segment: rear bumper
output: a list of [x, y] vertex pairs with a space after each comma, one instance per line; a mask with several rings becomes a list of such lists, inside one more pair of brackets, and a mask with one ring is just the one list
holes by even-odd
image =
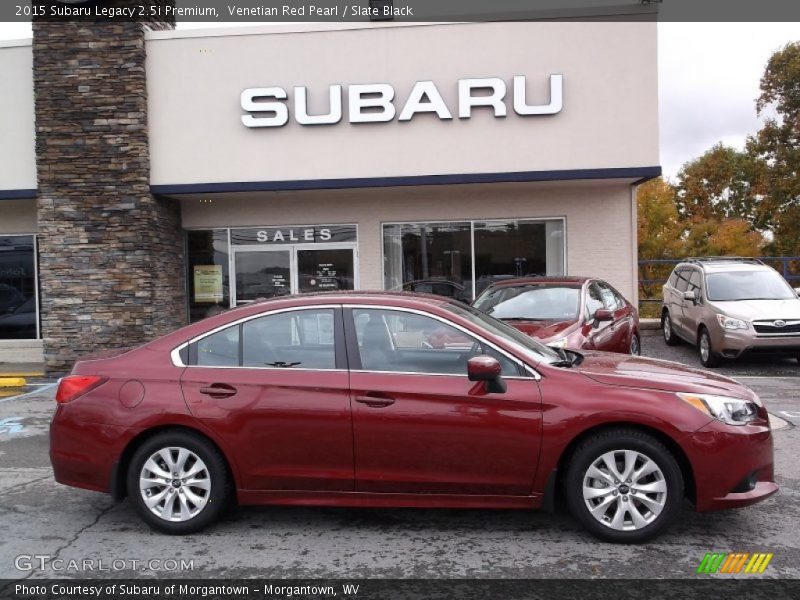
[[713, 421], [686, 438], [684, 445], [694, 470], [696, 494], [696, 511], [707, 511], [743, 507], [762, 501], [778, 491], [778, 486], [774, 481], [774, 464], [772, 435], [768, 425], [729, 426], [717, 421]]
[[60, 406], [57, 410], [50, 427], [50, 458], [56, 481], [62, 484], [107, 493], [112, 490], [112, 480], [116, 464], [130, 436], [129, 429], [107, 425], [81, 422], [70, 418], [69, 411]]

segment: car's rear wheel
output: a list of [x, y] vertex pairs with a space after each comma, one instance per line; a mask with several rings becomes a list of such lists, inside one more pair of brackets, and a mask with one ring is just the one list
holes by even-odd
[[662, 315], [662, 319], [661, 323], [663, 336], [666, 344], [670, 346], [678, 345], [679, 340], [674, 331], [673, 326], [669, 312], [665, 310]]
[[649, 540], [663, 531], [679, 512], [684, 492], [683, 476], [675, 458], [659, 440], [638, 430], [620, 428], [595, 434], [582, 442], [573, 455], [567, 471], [567, 500], [572, 514], [594, 535], [604, 541], [620, 543], [639, 543]]
[[634, 333], [631, 338], [630, 346], [629, 351], [631, 355], [637, 356], [641, 354], [641, 343], [638, 334]]
[[213, 445], [201, 437], [184, 431], [166, 431], [146, 440], [135, 452], [131, 460], [127, 475], [128, 495], [142, 519], [155, 529], [170, 534], [186, 534], [199, 531], [217, 519], [225, 507], [230, 493], [229, 477], [224, 459]]
[[699, 333], [698, 340], [698, 351], [702, 365], [709, 368], [713, 368], [720, 365], [721, 361], [720, 355], [713, 349], [712, 344], [708, 330], [704, 327], [702, 327]]

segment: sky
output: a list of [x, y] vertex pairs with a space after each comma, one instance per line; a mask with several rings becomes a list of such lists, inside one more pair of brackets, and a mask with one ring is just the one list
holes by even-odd
[[[683, 164], [699, 156], [718, 142], [742, 149], [748, 135], [755, 133], [761, 127], [755, 111], [755, 101], [759, 94], [759, 82], [770, 55], [787, 43], [800, 40], [800, 25], [796, 23], [673, 23], [658, 23], [660, 149], [661, 163], [665, 177], [674, 178]], [[0, 23], [0, 40], [30, 37], [30, 25], [22, 23]]]

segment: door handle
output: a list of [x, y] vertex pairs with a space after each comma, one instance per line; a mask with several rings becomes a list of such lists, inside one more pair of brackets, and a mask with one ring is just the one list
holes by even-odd
[[236, 394], [237, 390], [235, 387], [224, 384], [215, 383], [208, 386], [199, 388], [200, 393], [210, 396], [213, 398], [225, 398], [230, 397]]
[[356, 396], [355, 401], [372, 408], [382, 408], [394, 404], [395, 400], [389, 397], [373, 396], [367, 395], [365, 396]]

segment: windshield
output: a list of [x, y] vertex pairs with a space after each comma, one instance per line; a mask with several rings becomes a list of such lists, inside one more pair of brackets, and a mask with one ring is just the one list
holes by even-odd
[[445, 308], [457, 315], [468, 320], [495, 335], [512, 343], [522, 355], [527, 357], [534, 362], [544, 362], [549, 364], [562, 361], [563, 357], [554, 350], [505, 323], [474, 308], [466, 305], [448, 303]]
[[523, 286], [503, 287], [490, 291], [475, 302], [475, 307], [499, 319], [556, 320], [574, 320], [578, 317], [581, 287], [567, 286], [560, 284], [532, 284]]
[[721, 273], [707, 274], [707, 296], [710, 301], [766, 300], [780, 300], [793, 299], [797, 297], [790, 286], [777, 272], [767, 269], [751, 271], [736, 271]]

